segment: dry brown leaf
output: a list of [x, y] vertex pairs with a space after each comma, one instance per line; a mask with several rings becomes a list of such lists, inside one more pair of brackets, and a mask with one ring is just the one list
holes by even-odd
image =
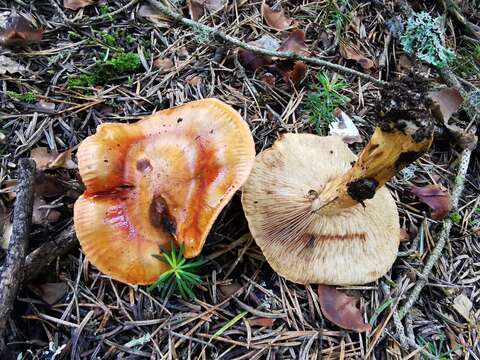
[[471, 150], [475, 149], [477, 142], [477, 137], [472, 133], [468, 133], [456, 125], [449, 124], [449, 120], [452, 115], [458, 111], [464, 100], [459, 91], [454, 88], [445, 88], [440, 90], [431, 92], [429, 94], [430, 98], [434, 101], [435, 105], [432, 110], [433, 114], [439, 122], [443, 124], [450, 134], [453, 141], [459, 145], [463, 149], [469, 148]]
[[375, 62], [367, 57], [360, 49], [344, 42], [341, 42], [339, 51], [342, 57], [348, 60], [355, 60], [365, 70], [369, 70], [375, 67]]
[[66, 294], [68, 290], [68, 285], [62, 281], [58, 283], [48, 283], [37, 285], [29, 284], [28, 287], [31, 291], [37, 295], [41, 300], [50, 305], [53, 305], [60, 301]]
[[63, 168], [68, 169], [74, 169], [78, 166], [74, 163], [71, 158], [71, 150], [68, 150], [62, 153], [53, 152], [49, 152], [47, 148], [43, 147], [38, 147], [31, 150], [31, 157], [35, 162], [38, 170], [43, 171], [49, 169]]
[[438, 220], [443, 219], [450, 211], [452, 206], [451, 203], [451, 199], [448, 190], [443, 187], [439, 184], [434, 184], [421, 187], [414, 186], [409, 190], [416, 196], [432, 210], [431, 215], [433, 219]]
[[407, 56], [403, 55], [400, 55], [398, 62], [398, 71], [401, 72], [409, 72], [413, 66], [412, 62], [410, 60]]
[[188, 85], [197, 86], [201, 85], [202, 81], [202, 77], [200, 76], [195, 76], [187, 80]]
[[252, 326], [269, 327], [273, 327], [274, 321], [274, 319], [272, 318], [262, 318], [262, 317], [260, 318], [248, 319], [249, 324]]
[[64, 0], [63, 4], [66, 9], [75, 10], [94, 4], [97, 1], [91, 0]]
[[34, 27], [32, 23], [23, 16], [17, 15], [12, 13], [5, 21], [4, 28], [0, 30], [0, 44], [7, 47], [12, 46], [23, 46], [33, 42], [39, 42], [43, 37], [43, 29], [39, 29]]
[[357, 331], [358, 332], [371, 331], [371, 326], [364, 322], [361, 311], [357, 305], [359, 300], [349, 296], [331, 286], [319, 285], [318, 288], [318, 293], [320, 305], [323, 315], [330, 321], [336, 325], [344, 329]]
[[289, 60], [275, 65], [275, 69], [282, 75], [286, 83], [289, 84], [297, 85], [305, 78], [307, 71], [307, 66], [304, 62], [300, 61], [296, 61], [292, 64]]
[[470, 299], [464, 294], [460, 294], [454, 299], [453, 304], [453, 308], [463, 317], [468, 321], [470, 321], [470, 312], [472, 309], [473, 305]]
[[232, 283], [219, 285], [219, 288], [224, 297], [229, 297], [233, 295], [243, 287], [239, 284], [240, 283], [234, 282]]
[[286, 29], [290, 27], [293, 23], [293, 19], [287, 17], [285, 14], [283, 8], [278, 11], [274, 11], [270, 6], [268, 6], [264, 1], [261, 6], [261, 10], [262, 16], [265, 20], [266, 24], [276, 30], [281, 31]]
[[408, 233], [407, 229], [403, 228], [400, 228], [400, 242], [406, 242], [411, 240], [410, 237], [409, 233]]
[[206, 10], [213, 13], [223, 9], [227, 2], [226, 0], [187, 0], [187, 4], [189, 11], [190, 16], [192, 20], [197, 20], [204, 16]]
[[164, 15], [156, 9], [147, 4], [142, 4], [139, 9], [137, 15], [140, 17], [146, 18], [151, 21], [154, 22], [168, 21], [170, 19]]
[[[239, 59], [242, 64], [246, 67], [254, 71], [260, 68], [271, 64], [271, 58], [268, 56], [260, 54], [241, 48], [237, 48]], [[253, 41], [247, 43], [252, 46], [274, 51], [278, 49], [280, 45], [278, 41], [274, 38], [267, 34]]]
[[24, 72], [27, 69], [22, 65], [20, 64], [8, 57], [3, 55], [0, 55], [0, 75], [3, 75], [9, 73], [9, 74], [20, 73]]
[[174, 68], [174, 62], [169, 58], [158, 58], [154, 60], [153, 65], [156, 69], [160, 70], [161, 73], [165, 73]]
[[463, 102], [463, 98], [458, 90], [454, 88], [445, 88], [440, 90], [436, 91], [429, 92], [429, 97], [434, 101], [436, 106], [434, 107], [433, 112], [437, 119], [446, 124], [450, 118], [453, 114], [457, 112]]
[[275, 86], [276, 82], [276, 79], [274, 75], [270, 73], [265, 73], [258, 79], [261, 81], [266, 84], [270, 86]]
[[288, 37], [281, 45], [278, 49], [278, 51], [285, 52], [291, 51], [299, 55], [308, 56], [309, 52], [307, 47], [305, 43], [305, 34], [303, 30], [298, 29], [291, 32]]

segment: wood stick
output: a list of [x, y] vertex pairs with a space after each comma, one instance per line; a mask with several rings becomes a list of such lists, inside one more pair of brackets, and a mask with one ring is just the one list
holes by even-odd
[[255, 53], [275, 57], [296, 60], [300, 60], [307, 63], [326, 67], [337, 72], [356, 76], [365, 80], [375, 83], [376, 85], [383, 86], [387, 84], [386, 82], [363, 73], [319, 58], [300, 55], [290, 51], [287, 52], [270, 50], [250, 45], [217, 29], [211, 27], [184, 17], [158, 1], [154, 0], [148, 0], [149, 4], [162, 13], [195, 30], [204, 31], [217, 37], [227, 42]]
[[12, 233], [9, 242], [5, 261], [0, 272], [0, 351], [4, 350], [6, 346], [5, 336], [7, 323], [20, 285], [23, 266], [28, 243], [31, 221], [33, 206], [33, 188], [35, 169], [35, 163], [30, 159], [21, 159], [18, 164], [17, 184]]
[[27, 282], [35, 278], [43, 268], [47, 266], [58, 257], [63, 255], [77, 248], [78, 246], [78, 241], [76, 237], [73, 225], [70, 225], [60, 233], [55, 235], [52, 239], [44, 243], [30, 253], [26, 257], [22, 272], [23, 276], [22, 281]]

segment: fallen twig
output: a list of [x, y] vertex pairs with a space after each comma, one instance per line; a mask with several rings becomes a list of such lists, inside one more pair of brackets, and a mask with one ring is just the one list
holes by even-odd
[[73, 225], [72, 224], [59, 234], [55, 235], [53, 239], [42, 244], [25, 258], [22, 274], [23, 272], [22, 282], [27, 282], [33, 279], [42, 269], [48, 265], [59, 256], [61, 256], [78, 247], [78, 241], [76, 237]]
[[16, 191], [16, 199], [14, 207], [14, 212], [12, 233], [9, 242], [5, 261], [0, 273], [0, 351], [5, 349], [6, 344], [5, 337], [6, 328], [10, 313], [13, 307], [20, 284], [20, 280], [28, 242], [33, 206], [33, 188], [35, 168], [35, 163], [29, 159], [20, 159], [18, 166], [18, 173], [17, 175], [18, 183]]
[[[419, 279], [415, 285], [405, 304], [399, 309], [399, 318], [401, 320], [417, 301], [420, 293], [423, 288], [427, 283], [428, 277], [441, 255], [444, 247], [449, 237], [452, 224], [452, 220], [447, 217], [443, 222], [443, 227], [438, 237], [438, 241], [429, 258], [421, 274]], [[452, 211], [457, 211], [459, 201], [464, 189], [465, 180], [472, 151], [470, 146], [462, 151], [460, 158], [460, 163], [455, 180], [455, 184], [452, 193]]]
[[326, 67], [330, 69], [338, 72], [355, 76], [374, 83], [380, 86], [384, 86], [388, 83], [386, 82], [355, 70], [314, 57], [303, 56], [291, 51], [285, 52], [270, 50], [250, 45], [217, 29], [211, 27], [184, 17], [180, 14], [174, 11], [168, 7], [155, 0], [148, 0], [149, 4], [162, 13], [170, 17], [195, 30], [203, 31], [222, 39], [227, 42], [255, 53], [275, 57], [302, 61], [308, 63]]

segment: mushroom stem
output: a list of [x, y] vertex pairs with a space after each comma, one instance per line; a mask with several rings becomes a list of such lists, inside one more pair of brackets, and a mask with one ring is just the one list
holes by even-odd
[[358, 159], [346, 173], [329, 181], [312, 202], [311, 209], [316, 212], [324, 214], [334, 213], [357, 204], [374, 197], [376, 191], [395, 175], [399, 171], [425, 153], [432, 143], [434, 123], [430, 112], [431, 102], [422, 91], [417, 91], [408, 83], [402, 83], [393, 89], [389, 89], [383, 94], [381, 105], [384, 111], [379, 111], [379, 115], [382, 119], [381, 125], [377, 127], [371, 139], [360, 155]]

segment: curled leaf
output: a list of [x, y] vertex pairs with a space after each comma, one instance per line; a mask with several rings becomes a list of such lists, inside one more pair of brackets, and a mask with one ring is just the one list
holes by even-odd
[[288, 37], [281, 45], [278, 49], [278, 51], [285, 52], [291, 51], [299, 55], [308, 56], [309, 52], [307, 47], [305, 43], [305, 34], [303, 30], [298, 29], [291, 32]]
[[227, 2], [226, 0], [187, 0], [187, 3], [191, 19], [195, 20], [199, 19], [205, 14], [206, 10], [210, 12], [216, 12], [220, 10], [224, 7]]
[[358, 332], [371, 331], [371, 326], [364, 322], [361, 311], [357, 305], [358, 299], [348, 296], [340, 291], [339, 291], [333, 287], [324, 285], [318, 285], [318, 293], [320, 305], [323, 315], [330, 321], [336, 325], [344, 329], [357, 331]]
[[362, 51], [353, 45], [342, 42], [339, 50], [342, 57], [348, 60], [355, 60], [364, 70], [368, 70], [375, 67], [375, 62], [367, 57]]
[[436, 118], [442, 122], [447, 123], [451, 116], [456, 112], [457, 112], [463, 102], [463, 98], [458, 90], [454, 88], [446, 88], [436, 91], [429, 92], [430, 98], [434, 101], [436, 106], [433, 108], [433, 112]]
[[421, 187], [414, 186], [409, 190], [416, 196], [432, 210], [431, 215], [433, 219], [438, 220], [442, 219], [448, 214], [452, 207], [451, 202], [449, 191], [439, 184], [433, 184]]
[[5, 20], [4, 28], [0, 30], [0, 44], [7, 47], [14, 46], [23, 46], [33, 42], [39, 42], [43, 37], [43, 30], [41, 29], [35, 28], [33, 24], [23, 16], [17, 15], [12, 13]]
[[75, 169], [76, 165], [71, 158], [71, 149], [59, 154], [55, 151], [49, 152], [47, 148], [43, 147], [38, 147], [31, 150], [31, 157], [35, 162], [38, 170], [43, 171], [49, 169], [63, 168], [68, 169]]
[[287, 17], [285, 14], [283, 9], [278, 10], [280, 11], [275, 11], [263, 1], [261, 8], [262, 17], [265, 19], [266, 24], [276, 30], [281, 31], [286, 29], [292, 25], [293, 19]]
[[[254, 71], [260, 68], [271, 64], [271, 58], [265, 55], [259, 54], [249, 50], [241, 48], [238, 48], [238, 53], [240, 62], [246, 67]], [[274, 51], [278, 49], [280, 45], [278, 41], [274, 38], [269, 35], [264, 35], [254, 41], [247, 42], [252, 46]]]
[[93, 0], [64, 0], [63, 4], [66, 9], [75, 10], [94, 4], [96, 2]]
[[296, 61], [292, 63], [291, 61], [285, 61], [275, 65], [275, 69], [282, 75], [284, 79], [287, 84], [292, 84], [297, 85], [304, 79], [307, 72], [307, 66], [304, 62], [300, 61]]

